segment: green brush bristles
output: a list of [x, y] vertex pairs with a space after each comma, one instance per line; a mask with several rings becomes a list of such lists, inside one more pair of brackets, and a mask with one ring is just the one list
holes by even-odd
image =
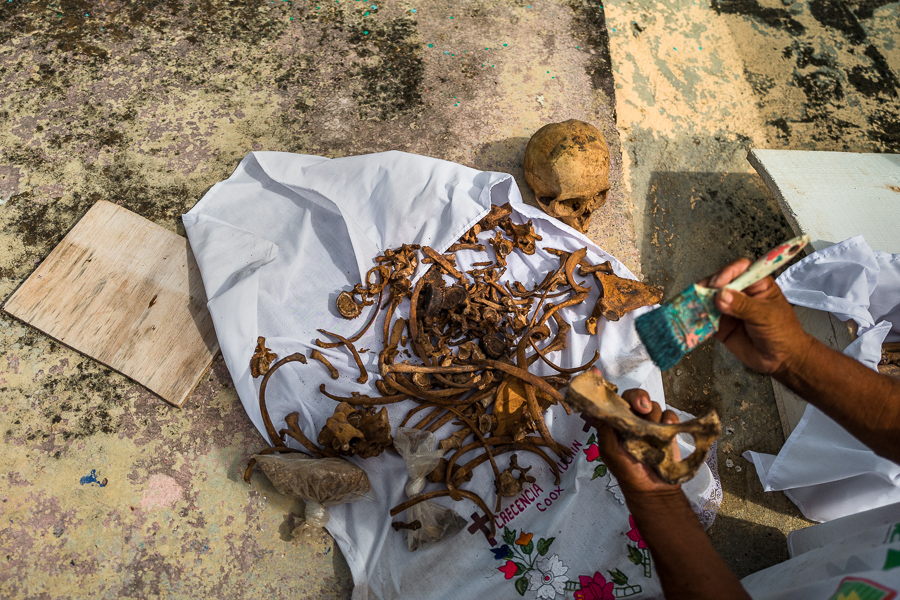
[[696, 285], [692, 285], [680, 294], [658, 308], [637, 318], [635, 324], [639, 335], [654, 363], [662, 370], [667, 370], [677, 364], [682, 357], [714, 334], [717, 330], [721, 314], [714, 304], [714, 290]]
[[654, 363], [664, 372], [678, 363], [688, 350], [681, 340], [674, 308], [666, 304], [659, 307], [636, 318], [635, 325], [640, 338]]
[[[719, 289], [694, 284], [662, 306], [637, 318], [635, 322], [637, 331], [653, 362], [663, 371], [676, 365], [683, 356], [714, 335], [718, 330], [722, 314], [716, 306], [715, 297]], [[740, 291], [759, 281], [792, 259], [809, 241], [809, 235], [803, 235], [782, 244], [769, 252], [736, 278], [726, 285], [725, 289]]]

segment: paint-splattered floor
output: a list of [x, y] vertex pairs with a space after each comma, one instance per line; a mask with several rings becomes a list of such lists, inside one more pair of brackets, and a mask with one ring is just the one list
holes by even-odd
[[[630, 266], [672, 289], [716, 266], [716, 253], [755, 252], [785, 232], [769, 197], [742, 158], [749, 146], [898, 151], [897, 125], [897, 3], [818, 0], [774, 3], [673, 0], [616, 0], [604, 6], [585, 0], [514, 1], [361, 0], [43, 1], [8, 0], [0, 3], [0, 295], [5, 300], [96, 199], [114, 201], [180, 234], [180, 217], [249, 150], [264, 149], [337, 156], [400, 149], [514, 174], [527, 197], [520, 166], [527, 138], [544, 123], [575, 117], [595, 123], [606, 135], [612, 155], [611, 198], [592, 222], [591, 236]], [[348, 597], [351, 583], [341, 556], [327, 534], [301, 545], [288, 541], [292, 515], [303, 510], [257, 479], [250, 489], [239, 479], [248, 455], [264, 444], [244, 414], [220, 359], [181, 411], [167, 406], [137, 386], [4, 314], [0, 316], [0, 596], [5, 598]], [[774, 450], [783, 441], [766, 385], [712, 350], [693, 359], [669, 383], [670, 397], [687, 407], [714, 404], [738, 431], [721, 445], [721, 462], [747, 448]], [[804, 524], [781, 495], [762, 495], [752, 472], [723, 469], [726, 497], [713, 537], [735, 570], [749, 572], [779, 559], [786, 530]]]

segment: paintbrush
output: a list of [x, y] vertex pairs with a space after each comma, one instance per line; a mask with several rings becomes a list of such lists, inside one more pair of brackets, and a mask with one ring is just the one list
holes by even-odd
[[662, 371], [674, 366], [681, 358], [718, 331], [721, 313], [715, 305], [715, 294], [722, 289], [740, 291], [759, 281], [794, 258], [809, 241], [809, 235], [802, 235], [786, 242], [770, 251], [730, 283], [721, 288], [710, 288], [694, 284], [668, 302], [655, 309], [640, 316], [635, 321], [636, 329], [652, 360]]

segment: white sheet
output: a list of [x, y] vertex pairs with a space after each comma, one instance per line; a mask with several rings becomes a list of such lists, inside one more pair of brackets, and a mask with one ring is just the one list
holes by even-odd
[[[586, 245], [591, 263], [610, 260], [617, 275], [634, 278], [620, 262], [567, 226], [522, 203], [518, 189], [509, 175], [479, 171], [434, 159], [398, 152], [335, 159], [258, 151], [247, 156], [229, 179], [214, 186], [183, 220], [201, 271], [224, 359], [248, 414], [265, 437], [257, 396], [259, 381], [251, 377], [248, 364], [259, 334], [279, 356], [313, 350], [317, 327], [352, 336], [368, 315], [350, 322], [339, 318], [333, 305], [337, 294], [359, 282], [377, 254], [403, 243], [428, 244], [441, 253], [495, 205], [511, 202], [517, 222], [531, 219], [543, 239], [535, 256], [510, 255], [507, 276], [532, 285], [558, 264], [558, 258], [541, 249], [545, 245], [570, 251]], [[575, 591], [615, 587], [617, 595], [657, 596], [660, 588], [645, 548], [639, 548], [615, 481], [608, 475], [594, 476], [598, 466], [584, 421], [553, 406], [545, 417], [554, 438], [576, 450], [574, 462], [558, 461], [563, 478], [554, 486], [550, 468], [533, 454], [519, 453], [519, 464], [530, 465], [537, 480], [516, 499], [507, 499], [495, 520], [500, 530], [492, 540], [474, 522], [481, 512], [470, 502], [437, 501], [455, 509], [470, 522], [464, 531], [439, 546], [409, 553], [404, 536], [391, 530], [389, 508], [405, 500], [406, 468], [392, 451], [368, 460], [351, 459], [368, 471], [376, 500], [334, 507], [329, 527], [349, 564], [355, 583], [354, 598], [476, 598], [496, 595], [518, 599], [521, 585], [526, 598], [570, 597]], [[340, 396], [356, 391], [377, 396], [374, 385], [382, 319], [358, 344], [371, 378], [367, 385], [356, 384], [356, 364], [342, 348], [322, 351], [343, 375], [333, 382], [320, 364], [287, 364], [268, 382], [267, 403], [277, 431], [288, 413], [299, 410], [304, 433], [313, 440], [336, 404], [318, 392], [319, 383]], [[661, 376], [646, 355], [633, 327], [634, 313], [613, 324], [601, 319], [598, 336], [586, 335], [583, 323], [596, 299], [596, 290], [578, 312], [568, 310], [564, 316], [574, 324], [568, 348], [552, 357], [562, 366], [582, 365], [598, 349], [602, 373], [621, 388], [644, 387], [654, 401], [664, 405]], [[722, 494], [715, 477], [705, 467], [693, 484], [694, 500], [710, 524]], [[485, 465], [465, 487], [478, 493], [493, 506], [493, 473]], [[413, 403], [390, 405], [391, 423], [396, 426]], [[460, 251], [456, 258], [463, 269], [486, 255]], [[515, 553], [515, 560], [497, 556], [505, 545]], [[527, 551], [526, 532], [533, 534], [531, 555]], [[497, 460], [502, 469], [508, 465], [508, 454]], [[517, 561], [523, 570], [508, 579]]]
[[[827, 521], [900, 501], [900, 466], [877, 455], [816, 408], [809, 404], [800, 421], [777, 456], [748, 451], [743, 456], [753, 462], [766, 491], [783, 490], [807, 518], [818, 521]], [[812, 254], [786, 271], [777, 281], [789, 301], [794, 304], [831, 312], [842, 320], [853, 319], [859, 326], [858, 339], [845, 349], [846, 353], [874, 370], [880, 357], [882, 342], [900, 340], [900, 256], [872, 250], [861, 236], [857, 236]]]
[[[900, 525], [896, 520], [900, 513], [896, 504], [885, 508], [843, 518], [832, 522], [841, 526], [829, 531], [814, 531], [831, 523], [815, 525], [807, 535], [811, 544], [800, 553], [793, 553], [791, 559], [748, 576], [740, 581], [753, 600], [840, 599], [858, 599], [889, 600], [895, 598], [900, 586]], [[843, 519], [850, 519], [848, 523], [842, 524]]]

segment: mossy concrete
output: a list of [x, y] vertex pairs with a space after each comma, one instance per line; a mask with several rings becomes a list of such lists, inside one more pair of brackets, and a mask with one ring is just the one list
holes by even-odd
[[[513, 174], [530, 202], [521, 169], [526, 139], [543, 124], [575, 117], [598, 125], [610, 144], [612, 191], [591, 224], [590, 237], [671, 294], [738, 254], [755, 255], [788, 233], [770, 196], [743, 158], [750, 147], [897, 152], [897, 22], [897, 2], [666, 0], [563, 1], [269, 0], [35, 1], [0, 2], [0, 298], [6, 299], [97, 199], [108, 199], [181, 234], [180, 217], [250, 150], [280, 150], [333, 157], [399, 149]], [[170, 408], [144, 389], [4, 314], [0, 314], [0, 515], [0, 596], [11, 598], [349, 597], [351, 584], [344, 560], [327, 534], [299, 543], [290, 540], [290, 525], [303, 506], [280, 497], [259, 475], [249, 488], [240, 478], [248, 457], [265, 444], [245, 415], [220, 358], [182, 409]], [[752, 572], [785, 557], [784, 535], [805, 522], [782, 494], [765, 494], [739, 453], [747, 448], [775, 452], [784, 441], [767, 380], [745, 370], [718, 347], [707, 346], [665, 375], [670, 402], [693, 411], [714, 405], [732, 430], [718, 444], [726, 498], [712, 538], [737, 573]]]
[[[364, 0], [34, 1], [0, 2], [0, 299], [6, 299], [97, 199], [113, 201], [175, 232], [183, 233], [180, 217], [251, 150], [275, 150], [335, 157], [398, 149], [514, 174], [528, 199], [521, 168], [526, 140], [544, 123], [574, 118], [592, 122], [604, 132], [611, 149], [613, 189], [590, 230], [595, 240], [640, 272], [629, 201], [624, 194], [603, 8], [578, 0], [540, 2]], [[261, 475], [249, 487], [240, 479], [249, 456], [266, 445], [245, 416], [220, 357], [181, 410], [172, 408], [131, 382], [5, 314], [0, 314], [0, 515], [0, 598], [343, 598], [353, 587], [339, 551], [327, 533], [299, 543], [290, 539], [290, 525], [303, 506], [279, 496]]]

